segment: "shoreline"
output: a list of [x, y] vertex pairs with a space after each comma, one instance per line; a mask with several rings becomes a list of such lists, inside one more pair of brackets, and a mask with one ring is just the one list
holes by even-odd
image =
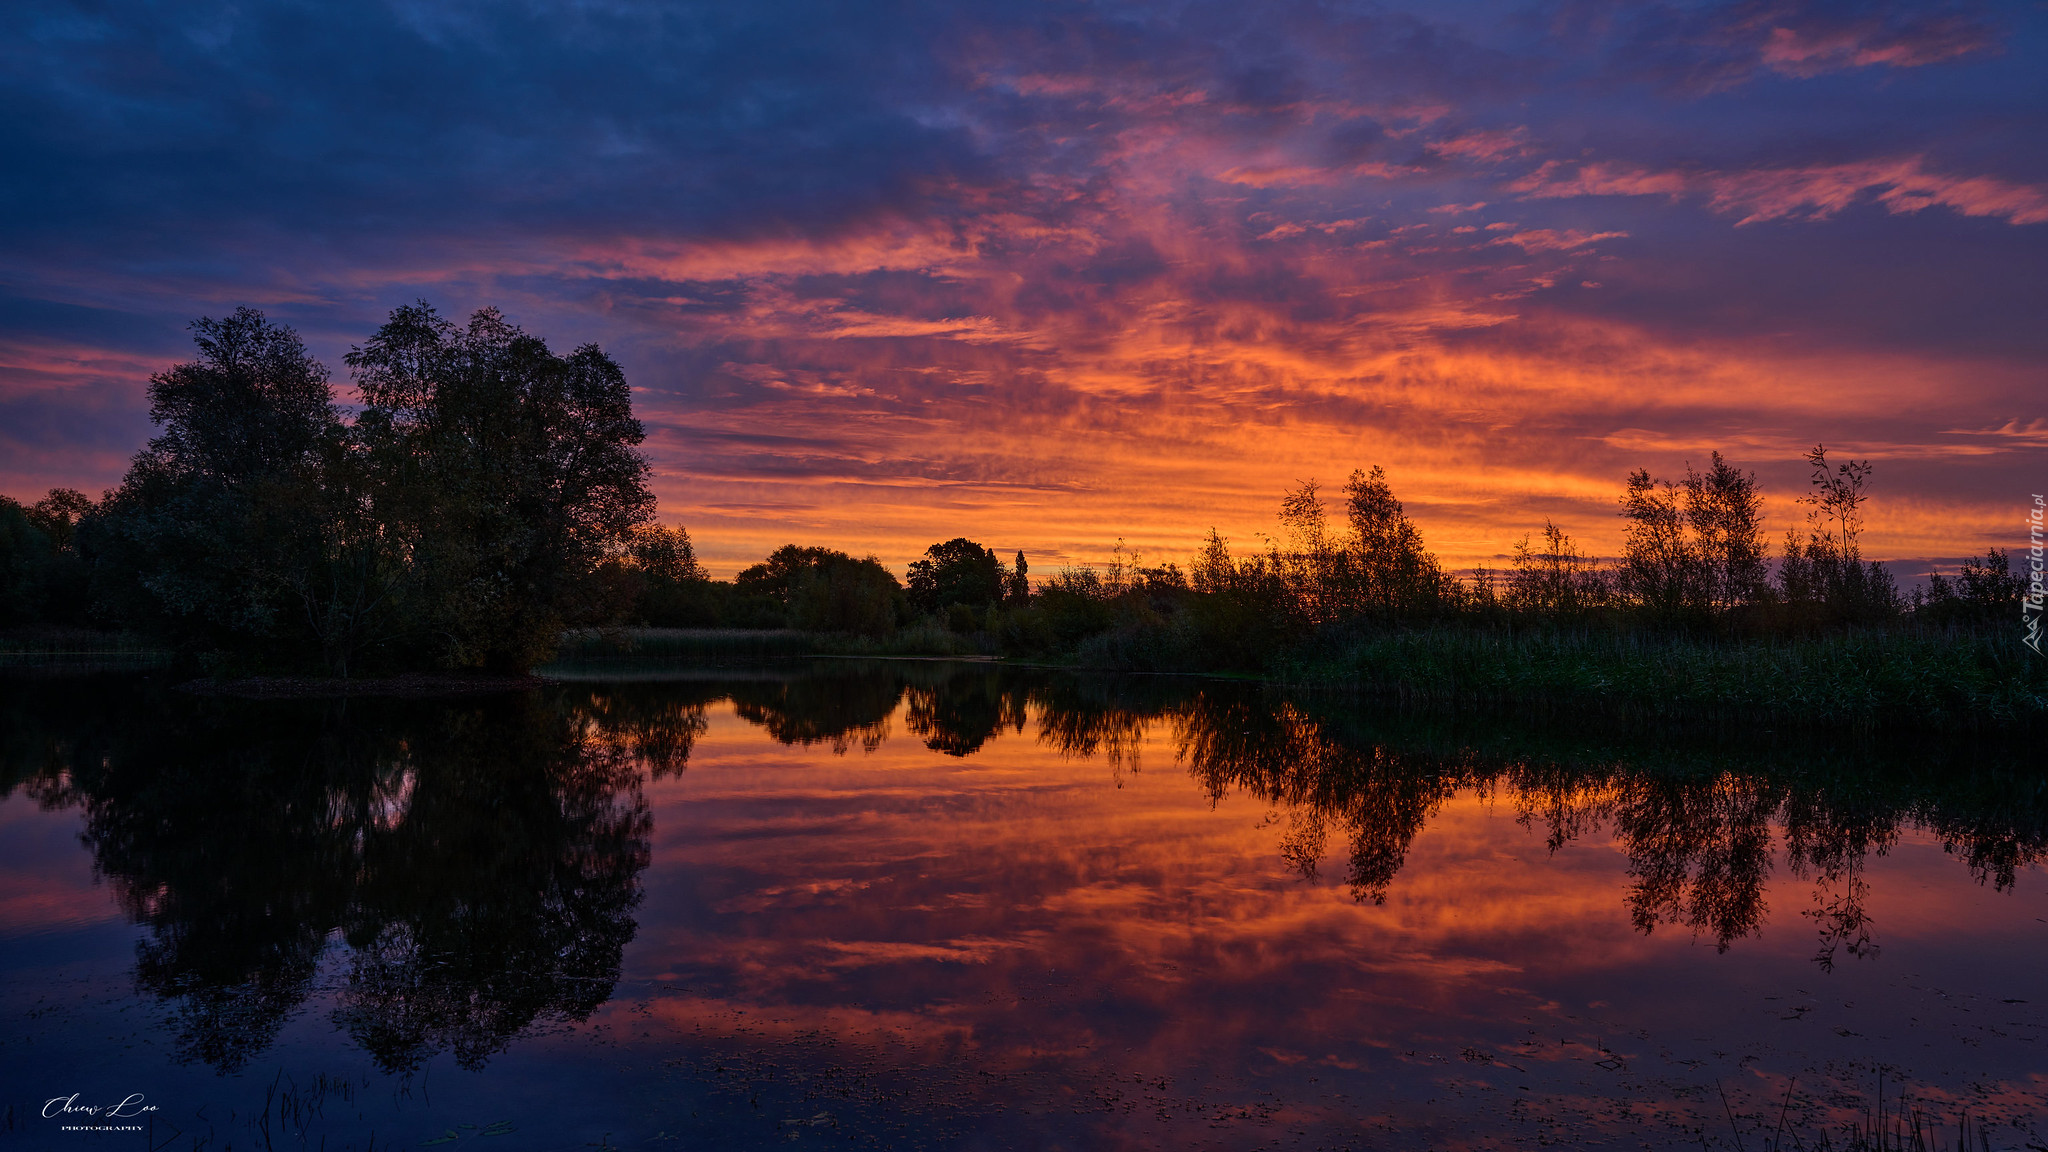
[[301, 699], [357, 697], [425, 699], [493, 695], [536, 689], [548, 683], [545, 678], [529, 674], [502, 676], [409, 673], [397, 676], [360, 679], [309, 677], [248, 677], [229, 680], [194, 679], [174, 686], [174, 690], [194, 695], [254, 699]]

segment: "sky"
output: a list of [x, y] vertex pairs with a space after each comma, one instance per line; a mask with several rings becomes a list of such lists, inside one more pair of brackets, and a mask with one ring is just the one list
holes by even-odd
[[1866, 551], [1913, 573], [2025, 539], [2024, 518], [2048, 466], [2048, 6], [1924, 3], [1075, 3], [313, 3], [12, 0], [0, 21], [0, 491], [26, 500], [53, 486], [107, 489], [149, 435], [147, 377], [192, 355], [187, 323], [249, 304], [298, 330], [348, 393], [342, 357], [396, 306], [423, 298], [451, 317], [492, 305], [560, 351], [596, 341], [627, 369], [664, 522], [686, 525], [715, 575], [728, 575], [782, 543], [826, 544], [902, 567], [932, 542], [962, 535], [1029, 557], [1035, 574], [1107, 558], [1120, 539], [1147, 563], [1186, 559], [1209, 529], [1256, 548], [1286, 488], [1381, 465], [1432, 549], [1451, 567], [1492, 563], [1551, 518], [1597, 555], [1619, 550], [1618, 497], [1632, 468], [1675, 479], [1716, 451], [1758, 475], [1773, 536], [1802, 522], [1808, 447], [1875, 465]]

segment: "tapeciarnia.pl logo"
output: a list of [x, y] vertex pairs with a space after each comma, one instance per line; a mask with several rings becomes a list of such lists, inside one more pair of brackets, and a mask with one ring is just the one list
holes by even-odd
[[2030, 541], [2028, 591], [2022, 598], [2022, 622], [2025, 632], [2023, 642], [2038, 654], [2043, 654], [2041, 629], [2044, 604], [2048, 604], [2048, 578], [2044, 578], [2044, 570], [2048, 570], [2048, 559], [2044, 559], [2044, 512], [2048, 512], [2048, 497], [2033, 493], [2033, 504], [2028, 517]]

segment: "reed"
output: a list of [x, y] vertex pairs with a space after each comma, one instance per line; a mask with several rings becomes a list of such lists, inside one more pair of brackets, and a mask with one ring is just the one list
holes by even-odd
[[1692, 718], [1718, 713], [1750, 720], [1792, 720], [1872, 727], [1895, 723], [1948, 728], [2005, 728], [2048, 720], [2048, 663], [2036, 659], [2011, 636], [1964, 630], [1870, 629], [1791, 638], [1712, 638], [1673, 633], [1548, 630], [1520, 631], [1442, 626], [1389, 631], [1310, 643], [1275, 662], [1278, 679], [1306, 686], [1346, 687], [1425, 704], [1592, 708], [1650, 719]]

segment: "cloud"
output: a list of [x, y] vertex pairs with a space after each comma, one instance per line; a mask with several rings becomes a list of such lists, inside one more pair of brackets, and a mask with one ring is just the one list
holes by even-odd
[[1540, 229], [1513, 233], [1488, 242], [1492, 245], [1516, 245], [1531, 253], [1550, 251], [1567, 251], [1580, 248], [1598, 241], [1614, 238], [1626, 238], [1630, 233], [1623, 231], [1613, 231], [1588, 234], [1577, 230]]
[[1567, 166], [1552, 160], [1508, 187], [1532, 200], [1594, 196], [1703, 196], [1709, 208], [1720, 214], [1741, 214], [1736, 225], [1783, 219], [1826, 220], [1865, 198], [1896, 214], [1916, 213], [1931, 207], [1945, 207], [1966, 216], [1995, 217], [2017, 226], [2048, 222], [2048, 189], [1987, 176], [1955, 176], [1927, 170], [1924, 155], [1807, 167], [1705, 172], [1655, 171], [1613, 163], [1590, 163], [1560, 174]]
[[[1926, 428], [2002, 426], [2038, 382], [2042, 175], [2029, 150], [2048, 123], [2011, 93], [2030, 83], [2023, 51], [1998, 52], [2003, 25], [1966, 9], [1772, 4], [1570, 6], [1477, 26], [1438, 6], [1144, 5], [888, 2], [860, 12], [789, 1], [706, 9], [635, 3], [299, 8], [28, 0], [0, 9], [0, 196], [0, 446], [12, 491], [108, 483], [144, 436], [146, 375], [185, 354], [181, 322], [249, 302], [296, 326], [331, 364], [393, 305], [425, 294], [451, 312], [493, 303], [559, 345], [598, 340], [629, 368], [665, 515], [698, 527], [703, 555], [726, 571], [796, 538], [907, 560], [932, 540], [966, 532], [1063, 559], [1097, 556], [1120, 535], [1164, 556], [1213, 524], [1241, 540], [1269, 526], [1274, 492], [1296, 479], [1384, 462], [1446, 559], [1496, 554], [1544, 513], [1572, 519], [1589, 541], [1611, 531], [1610, 489], [1628, 466], [1719, 445], [1782, 444], [1843, 426], [1907, 459], [1931, 459], [1965, 440]], [[1914, 497], [1959, 506], [2019, 474], [2032, 442], [2011, 436], [1952, 476], [1917, 475]], [[1657, 439], [1619, 444], [1614, 429], [1649, 429]]]

